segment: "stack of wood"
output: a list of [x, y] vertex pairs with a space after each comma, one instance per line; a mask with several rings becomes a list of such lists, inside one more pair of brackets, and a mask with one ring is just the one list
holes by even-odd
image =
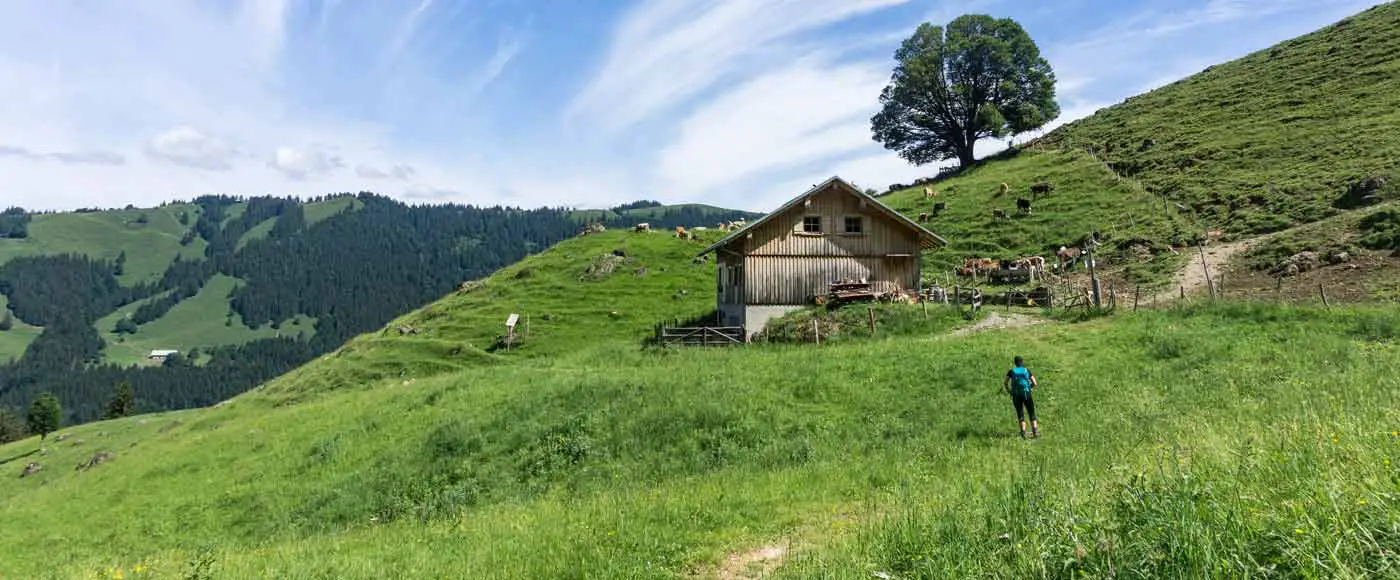
[[871, 283], [865, 280], [842, 279], [830, 283], [826, 294], [817, 296], [814, 301], [818, 304], [836, 304], [859, 301], [871, 301], [884, 298], [886, 293], [879, 290]]

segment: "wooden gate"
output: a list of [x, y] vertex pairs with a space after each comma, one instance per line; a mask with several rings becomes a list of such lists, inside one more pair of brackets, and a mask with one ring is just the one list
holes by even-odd
[[744, 327], [672, 327], [658, 326], [656, 330], [657, 343], [661, 345], [677, 344], [688, 346], [725, 346], [745, 343]]

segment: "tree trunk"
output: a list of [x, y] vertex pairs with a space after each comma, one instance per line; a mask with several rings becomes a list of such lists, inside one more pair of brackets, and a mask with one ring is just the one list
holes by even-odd
[[970, 144], [964, 148], [960, 146], [956, 147], [958, 156], [960, 169], [965, 169], [971, 167], [975, 161], [973, 148]]

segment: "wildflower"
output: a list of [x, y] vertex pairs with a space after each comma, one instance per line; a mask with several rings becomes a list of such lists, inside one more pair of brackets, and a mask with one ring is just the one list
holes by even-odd
[[1295, 528], [1295, 533], [1300, 535], [1304, 533], [1304, 531], [1300, 526], [1299, 528]]
[[1357, 505], [1364, 506], [1368, 504], [1367, 500], [1363, 498], [1364, 499], [1360, 499], [1357, 501]]

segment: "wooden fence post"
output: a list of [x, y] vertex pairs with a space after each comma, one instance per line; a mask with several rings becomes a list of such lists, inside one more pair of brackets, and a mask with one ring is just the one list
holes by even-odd
[[1319, 282], [1318, 286], [1321, 299], [1324, 307], [1330, 308], [1323, 282]]
[[818, 322], [815, 318], [812, 322], [815, 342], [818, 346], [820, 343], [820, 336]]
[[875, 336], [876, 325], [875, 312], [874, 314], [873, 306], [868, 306], [868, 316], [870, 332], [871, 336]]
[[1134, 299], [1133, 304], [1133, 311], [1138, 311], [1138, 306], [1140, 295], [1140, 285], [1135, 285]]
[[927, 311], [927, 300], [921, 300], [922, 311], [924, 319], [927, 320], [928, 316]]
[[1215, 299], [1215, 291], [1210, 274], [1204, 250], [1205, 241], [1203, 241], [1198, 247], [1200, 253], [1200, 257], [1208, 289], [1208, 294], [1211, 299]]

